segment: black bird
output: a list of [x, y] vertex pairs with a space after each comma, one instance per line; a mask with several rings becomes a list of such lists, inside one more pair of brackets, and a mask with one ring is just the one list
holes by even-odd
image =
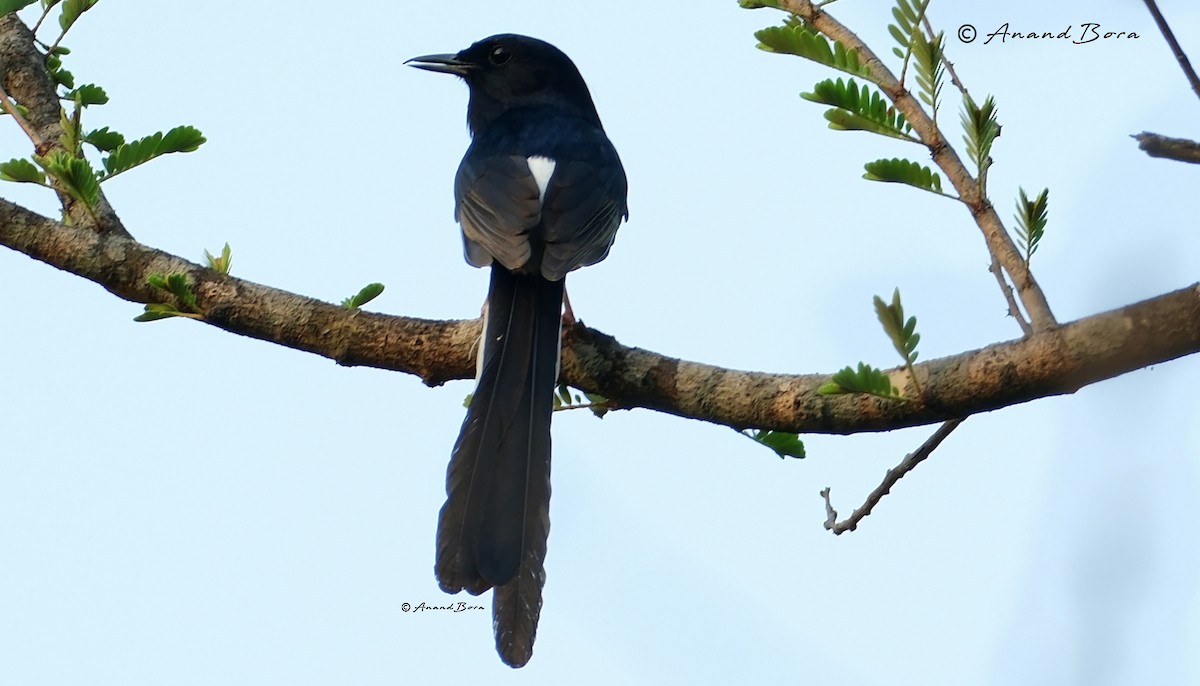
[[550, 488], [551, 417], [559, 364], [564, 278], [568, 272], [606, 258], [620, 223], [628, 217], [626, 177], [617, 152], [605, 134], [587, 86], [573, 62], [554, 45], [529, 37], [504, 33], [484, 39], [456, 54], [428, 55], [408, 60], [413, 67], [461, 76], [470, 88], [467, 121], [473, 140], [458, 168], [455, 183], [455, 217], [461, 226], [466, 261], [475, 267], [491, 267], [477, 385], [447, 469], [447, 500], [439, 516], [435, 573], [443, 591], [478, 594], [494, 587], [493, 615], [498, 653], [509, 666], [521, 667], [530, 659], [542, 602]]

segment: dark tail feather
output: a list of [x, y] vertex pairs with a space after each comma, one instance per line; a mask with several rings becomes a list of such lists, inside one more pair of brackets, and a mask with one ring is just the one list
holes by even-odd
[[534, 276], [516, 275], [494, 265], [489, 293], [483, 369], [447, 471], [447, 500], [439, 518], [435, 572], [442, 588], [451, 593], [464, 589], [475, 595], [494, 586], [493, 612], [498, 652], [506, 663], [519, 668], [530, 659], [540, 609], [549, 521], [550, 425], [558, 362], [563, 284]]

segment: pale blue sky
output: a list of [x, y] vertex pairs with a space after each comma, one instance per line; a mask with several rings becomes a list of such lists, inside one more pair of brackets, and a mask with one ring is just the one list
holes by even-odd
[[[1162, 364], [1079, 392], [971, 418], [854, 532], [837, 538], [823, 530], [822, 486], [845, 514], [933, 427], [856, 437], [807, 437], [808, 460], [782, 461], [728, 429], [644, 411], [556, 415], [548, 586], [533, 662], [515, 673], [496, 658], [488, 613], [405, 615], [401, 603], [445, 602], [432, 576], [434, 527], [468, 382], [428, 390], [414, 377], [334, 363], [183, 320], [133, 324], [140, 307], [8, 250], [0, 257], [0, 684], [385, 684], [482, 679], [495, 683], [1158, 684], [1200, 682], [1198, 359]], [[796, 96], [831, 73], [807, 61], [758, 52], [751, 32], [782, 20], [779, 12], [740, 10], [735, 3], [361, 3], [331, 12], [327, 3], [100, 3], [67, 39], [77, 80], [102, 84], [113, 100], [87, 117], [135, 136], [187, 122], [210, 139], [196, 154], [165, 159], [106, 184], [108, 197], [139, 240], [195, 260], [230, 241], [238, 277], [335, 301], [376, 280], [389, 287], [368, 309], [437, 318], [474, 317], [486, 290], [486, 273], [466, 266], [452, 215], [451, 177], [467, 142], [464, 85], [400, 65], [410, 56], [456, 50], [494, 32], [524, 32], [558, 44], [579, 64], [629, 173], [631, 216], [606, 262], [570, 276], [576, 314], [627, 344], [734, 368], [825, 373], [862, 359], [887, 367], [897, 361], [871, 310], [871, 297], [899, 287], [921, 330], [924, 360], [1019, 336], [990, 274], [980, 234], [962, 205], [903, 187], [861, 181], [862, 163], [883, 156], [928, 157], [912, 144], [825, 129], [821, 108]], [[1090, 20], [1142, 38], [1078, 46], [1063, 42], [949, 45], [950, 55], [974, 95], [996, 94], [1002, 126], [989, 187], [1005, 220], [1018, 190], [1051, 187], [1050, 229], [1033, 265], [1060, 320], [1069, 320], [1190, 284], [1200, 275], [1200, 243], [1189, 206], [1196, 168], [1145, 157], [1127, 135], [1145, 130], [1196, 138], [1199, 105], [1140, 2], [959, 4], [935, 1], [929, 14], [952, 35], [960, 24], [1055, 32]], [[890, 4], [842, 0], [829, 9], [887, 56]], [[1186, 48], [1200, 61], [1200, 10], [1186, 2], [1162, 0]], [[5, 184], [3, 196], [53, 213], [50, 194]], [[27, 154], [28, 144], [10, 124], [0, 127], [0, 158]], [[957, 144], [958, 107], [949, 86], [942, 117]]]

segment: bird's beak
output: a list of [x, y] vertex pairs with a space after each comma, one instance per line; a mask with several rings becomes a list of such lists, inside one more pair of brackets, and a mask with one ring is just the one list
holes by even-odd
[[431, 54], [408, 59], [404, 64], [421, 69], [436, 72], [454, 74], [465, 77], [472, 68], [471, 64], [461, 60], [454, 54]]

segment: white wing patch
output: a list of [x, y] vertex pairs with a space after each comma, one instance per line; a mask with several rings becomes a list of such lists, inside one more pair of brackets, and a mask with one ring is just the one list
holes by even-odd
[[533, 176], [539, 191], [539, 204], [544, 203], [546, 191], [550, 179], [556, 167], [556, 163], [553, 159], [542, 156], [528, 156], [527, 162], [531, 175]]

